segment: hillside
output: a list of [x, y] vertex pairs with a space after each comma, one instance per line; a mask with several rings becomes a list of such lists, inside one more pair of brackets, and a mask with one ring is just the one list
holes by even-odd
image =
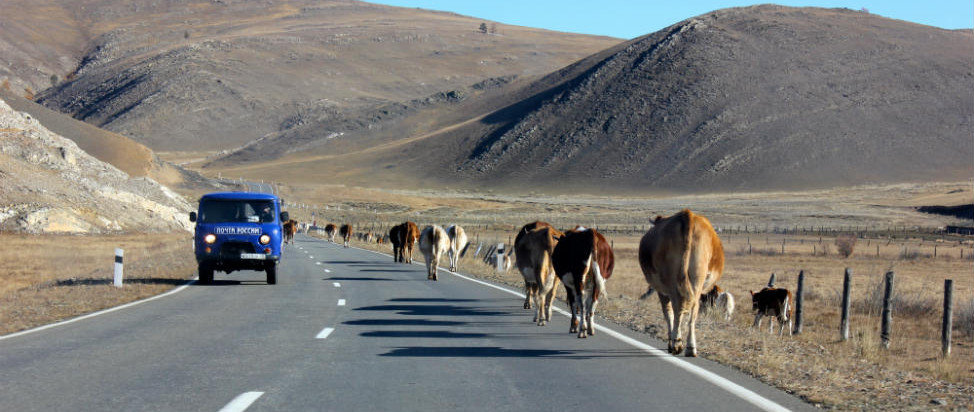
[[33, 233], [98, 233], [127, 231], [144, 232], [155, 232], [192, 229], [186, 213], [192, 208], [185, 199], [149, 177], [133, 177], [113, 166], [91, 156], [72, 141], [50, 131], [37, 119], [26, 113], [14, 110], [4, 101], [0, 99], [0, 198], [4, 199], [0, 207], [0, 230]]
[[[537, 77], [621, 41], [617, 39], [507, 26], [455, 14], [375, 5], [351, 0], [223, 1], [160, 2], [148, 0], [85, 0], [74, 2], [47, 0], [5, 0], [0, 21], [0, 50], [10, 54], [0, 63], [0, 78], [9, 73], [14, 90], [34, 90], [38, 102], [91, 124], [131, 138], [156, 151], [214, 151], [230, 149], [308, 121], [308, 115], [324, 111], [353, 116], [387, 103], [406, 101], [472, 84], [495, 76]], [[481, 23], [490, 23], [489, 34], [478, 31]], [[320, 130], [322, 139], [330, 130]]]
[[[974, 76], [972, 70], [974, 36], [970, 30], [949, 31], [843, 9], [793, 8], [770, 5], [716, 11], [600, 52], [537, 81], [507, 83], [498, 94], [466, 87], [468, 97], [424, 109], [407, 103], [412, 113], [390, 110], [332, 139], [313, 138], [299, 129], [249, 150], [208, 166], [226, 173], [264, 175], [284, 181], [326, 175], [342, 182], [365, 185], [377, 180], [386, 185], [494, 187], [509, 190], [672, 191], [685, 192], [820, 188], [875, 183], [969, 180], [974, 174], [974, 127]], [[330, 127], [330, 118], [304, 126], [308, 130]], [[307, 149], [280, 158], [280, 146]]]

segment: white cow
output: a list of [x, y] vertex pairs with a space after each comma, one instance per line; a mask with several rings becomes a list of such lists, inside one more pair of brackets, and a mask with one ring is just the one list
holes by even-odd
[[458, 260], [461, 252], [467, 244], [467, 237], [464, 230], [461, 226], [453, 224], [445, 229], [449, 238], [449, 250], [447, 251], [450, 259], [450, 270], [455, 272], [458, 268]]
[[449, 238], [446, 232], [441, 226], [435, 225], [431, 225], [423, 229], [420, 235], [419, 243], [419, 247], [425, 258], [428, 276], [429, 280], [437, 281], [437, 268], [442, 254], [448, 250], [450, 246]]

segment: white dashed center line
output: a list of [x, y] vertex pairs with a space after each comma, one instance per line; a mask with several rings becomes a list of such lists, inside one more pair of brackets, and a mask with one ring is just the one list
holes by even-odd
[[345, 299], [341, 299], [339, 300], [338, 301], [338, 306], [344, 306], [346, 305], [346, 301]]
[[238, 396], [225, 406], [218, 411], [221, 412], [241, 412], [245, 410], [265, 393], [263, 392], [247, 392]]
[[324, 272], [329, 273], [330, 273], [332, 272], [328, 269], [324, 269]]
[[334, 287], [339, 288], [341, 287], [341, 284], [337, 282], [335, 282], [333, 283]]
[[326, 339], [334, 330], [334, 328], [324, 328], [316, 337], [316, 339]]

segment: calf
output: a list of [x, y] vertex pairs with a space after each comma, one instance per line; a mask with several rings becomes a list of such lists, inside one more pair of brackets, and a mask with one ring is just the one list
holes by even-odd
[[700, 302], [700, 309], [702, 312], [714, 309], [718, 311], [722, 314], [725, 321], [729, 321], [730, 320], [735, 309], [735, 301], [732, 295], [715, 284], [713, 288], [708, 293], [701, 295]]
[[447, 251], [450, 247], [450, 240], [445, 230], [436, 224], [423, 229], [420, 236], [419, 243], [419, 247], [425, 258], [428, 276], [428, 280], [438, 280], [437, 271], [439, 261], [443, 253]]
[[787, 323], [789, 335], [792, 335], [792, 322], [791, 318], [792, 312], [792, 295], [790, 291], [783, 288], [766, 287], [756, 293], [750, 290], [752, 298], [752, 307], [755, 312], [755, 317], [754, 326], [760, 328], [761, 321], [763, 316], [773, 317], [769, 321], [769, 333], [773, 333], [773, 322], [776, 317], [779, 322], [779, 335], [782, 335]]
[[593, 229], [578, 227], [565, 233], [558, 242], [552, 255], [552, 262], [557, 276], [565, 286], [572, 314], [570, 333], [577, 332], [580, 339], [594, 334], [594, 315], [600, 296], [606, 294], [605, 282], [611, 276], [614, 266], [614, 255], [610, 246], [602, 234]]

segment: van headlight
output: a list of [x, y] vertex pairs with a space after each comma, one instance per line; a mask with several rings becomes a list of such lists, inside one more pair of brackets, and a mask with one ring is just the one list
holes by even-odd
[[265, 234], [264, 234], [260, 236], [259, 240], [260, 244], [265, 245], [269, 244], [271, 240], [271, 238], [269, 235]]
[[216, 239], [216, 235], [212, 234], [206, 234], [204, 238], [204, 242], [207, 244], [211, 244], [215, 243]]

